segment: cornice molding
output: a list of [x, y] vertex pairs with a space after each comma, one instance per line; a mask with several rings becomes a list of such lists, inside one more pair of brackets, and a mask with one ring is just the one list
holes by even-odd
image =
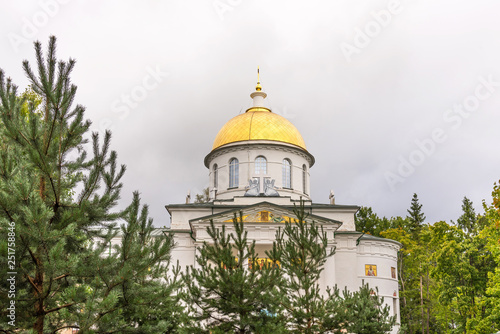
[[261, 149], [268, 150], [273, 150], [295, 154], [300, 156], [306, 160], [309, 164], [309, 168], [313, 166], [315, 162], [314, 156], [308, 152], [302, 149], [289, 144], [272, 142], [267, 143], [263, 142], [259, 142], [245, 141], [247, 142], [236, 143], [220, 147], [214, 150], [207, 155], [204, 160], [204, 164], [208, 169], [211, 161], [216, 158], [222, 155], [233, 152], [240, 151], [245, 148], [250, 148], [253, 150], [257, 150]]

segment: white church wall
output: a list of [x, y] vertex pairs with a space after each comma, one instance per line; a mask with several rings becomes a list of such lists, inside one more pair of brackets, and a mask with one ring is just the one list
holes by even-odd
[[[249, 184], [248, 181], [254, 177], [269, 177], [275, 181], [274, 184], [281, 196], [290, 196], [297, 201], [301, 196], [305, 199], [309, 199], [309, 170], [310, 164], [304, 153], [299, 154], [299, 150], [285, 144], [280, 145], [276, 145], [260, 143], [260, 144], [237, 145], [224, 148], [214, 155], [209, 160], [209, 170], [210, 188], [214, 188], [215, 182], [214, 164], [217, 164], [217, 192], [216, 199], [231, 199], [237, 196], [242, 196], [246, 193], [246, 188]], [[229, 164], [232, 158], [238, 159], [239, 165], [239, 178], [237, 187], [229, 188]], [[283, 182], [283, 159], [289, 159], [291, 163], [291, 188], [285, 188]], [[255, 174], [255, 159], [260, 156], [266, 157], [267, 163], [267, 173], [263, 175], [261, 174]], [[302, 166], [306, 165], [306, 188], [304, 193]], [[213, 197], [213, 190], [210, 195]]]
[[[261, 202], [267, 202], [272, 203], [277, 205], [290, 206], [292, 202], [290, 196], [285, 197], [281, 196], [279, 197], [258, 197], [258, 201]], [[239, 206], [243, 206], [252, 205], [256, 203], [256, 197], [247, 197], [242, 196], [238, 197], [235, 197], [232, 202], [229, 203], [235, 205]], [[222, 202], [215, 201], [216, 204], [221, 204], [223, 205], [228, 203], [220, 201]]]
[[272, 248], [272, 244], [256, 244], [255, 250], [258, 255], [259, 258], [267, 258], [266, 251], [270, 251]]
[[[192, 265], [199, 267], [195, 260], [197, 252], [196, 247], [201, 247], [204, 241], [212, 242], [205, 228], [210, 224], [205, 217], [230, 210], [244, 209], [249, 205], [251, 210], [257, 210], [254, 205], [260, 202], [270, 202], [286, 210], [301, 198], [305, 200], [306, 210], [310, 209], [326, 230], [329, 242], [328, 248], [336, 246], [336, 253], [326, 261], [319, 283], [322, 290], [326, 294], [326, 288], [336, 285], [341, 290], [346, 288], [352, 291], [358, 290], [363, 281], [378, 289], [379, 295], [385, 297], [385, 302], [394, 312], [399, 310], [398, 281], [396, 276], [398, 243], [373, 237], [365, 236], [355, 231], [355, 214], [359, 208], [355, 206], [345, 205], [324, 205], [311, 203], [310, 195], [310, 169], [314, 163], [314, 158], [301, 144], [287, 136], [260, 136], [267, 139], [240, 141], [258, 127], [267, 132], [272, 129], [273, 135], [283, 127], [283, 122], [271, 117], [276, 124], [271, 127], [269, 122], [249, 123], [245, 126], [240, 123], [222, 132], [222, 137], [218, 135], [214, 143], [215, 147], [205, 158], [205, 165], [209, 171], [209, 192], [212, 205], [174, 205], [168, 206], [171, 217], [171, 229], [181, 231], [174, 232], [176, 245], [172, 253], [173, 262], [179, 261], [182, 268]], [[256, 218], [255, 223], [249, 221], [244, 223], [250, 241], [256, 240], [256, 249], [259, 258], [267, 257], [265, 252], [271, 249], [276, 231], [283, 224], [277, 223], [258, 223]], [[280, 197], [245, 197], [249, 180], [259, 177], [260, 183], [259, 193], [263, 192], [264, 177], [272, 179]], [[238, 183], [230, 189], [229, 165], [232, 158], [238, 159]], [[283, 179], [283, 159], [289, 159], [291, 163], [291, 185], [286, 188]], [[266, 93], [260, 91], [260, 83], [251, 95], [254, 100], [254, 107], [262, 107]], [[259, 155], [266, 158], [267, 171], [263, 174], [255, 174], [255, 160]], [[219, 223], [227, 220], [229, 215], [224, 214], [217, 225], [225, 224], [227, 233], [233, 232], [233, 223]], [[239, 132], [231, 141], [217, 141], [227, 135], [235, 134]], [[303, 165], [306, 165], [306, 178], [303, 177]], [[342, 222], [340, 229], [334, 221]], [[396, 334], [398, 326], [391, 332]], [[217, 165], [216, 174], [213, 165]], [[295, 134], [293, 126], [290, 131]]]
[[338, 289], [343, 290], [346, 286], [348, 290], [354, 291], [358, 289], [361, 284], [358, 278], [359, 272], [357, 268], [357, 249], [356, 242], [359, 235], [357, 234], [336, 234], [335, 238], [336, 242], [335, 264], [336, 279], [333, 285], [337, 284]]
[[184, 271], [187, 266], [195, 265], [195, 241], [191, 237], [190, 233], [180, 232], [173, 232], [174, 236], [174, 247], [171, 253], [172, 258], [171, 265], [175, 266], [178, 261], [180, 267]]
[[[324, 266], [324, 269], [320, 277], [319, 283], [321, 291], [326, 294], [327, 288], [333, 288], [335, 285], [337, 280], [336, 258], [335, 256], [330, 256], [327, 260]], [[328, 243], [327, 249], [330, 250], [337, 245], [333, 240]]]
[[353, 208], [346, 209], [342, 208], [334, 208], [331, 207], [327, 208], [313, 208], [313, 214], [330, 219], [340, 221], [343, 223], [337, 231], [356, 231], [355, 227], [354, 216], [357, 210], [357, 207]]
[[[256, 246], [260, 256], [265, 257], [265, 250], [269, 250], [275, 240], [276, 233], [278, 229], [283, 227], [282, 223], [267, 224], [259, 223], [245, 223], [245, 228], [249, 242], [255, 241], [257, 246]], [[206, 222], [198, 222], [194, 221], [193, 224], [194, 236], [198, 242], [212, 242], [212, 240], [205, 229], [210, 225]], [[226, 234], [235, 233], [233, 223], [229, 222], [227, 223], [215, 222], [215, 227], [221, 229], [221, 225], [225, 225]]]
[[[335, 226], [324, 225], [329, 239], [329, 248], [336, 246], [335, 255], [327, 260], [324, 270], [319, 282], [321, 290], [326, 293], [326, 288], [336, 285], [342, 291], [346, 286], [349, 291], [357, 291], [363, 282], [368, 283], [371, 288], [378, 288], [378, 295], [384, 298], [384, 303], [391, 308], [391, 314], [397, 314], [399, 324], [399, 304], [397, 270], [397, 255], [399, 244], [390, 240], [378, 239], [365, 239], [375, 237], [365, 236], [361, 238], [362, 234], [354, 232], [342, 232], [334, 234]], [[173, 264], [178, 261], [183, 270], [189, 265], [199, 266], [195, 261], [196, 246], [200, 246], [203, 241], [211, 242], [206, 230], [207, 222], [193, 220], [194, 240], [189, 233], [175, 233], [175, 247], [172, 253]], [[267, 258], [265, 252], [271, 249], [275, 236], [276, 231], [282, 224], [245, 223], [245, 228], [248, 232], [248, 240], [256, 240], [256, 250], [259, 258]], [[376, 276], [371, 276], [367, 274], [365, 266], [374, 266]], [[233, 232], [233, 225], [226, 222], [226, 233]], [[397, 334], [398, 326], [391, 332]]]
[[189, 222], [192, 219], [205, 216], [212, 214], [211, 208], [206, 208], [192, 205], [192, 207], [188, 207], [184, 206], [180, 208], [170, 208], [171, 220], [171, 224], [170, 228], [174, 230], [177, 229], [186, 229], [184, 230], [190, 229]]
[[[337, 233], [335, 238], [337, 246], [335, 258], [336, 285], [342, 291], [346, 286], [349, 291], [356, 291], [363, 283], [368, 283], [375, 291], [378, 287], [378, 295], [384, 298], [384, 303], [390, 307], [391, 311], [391, 315], [397, 314], [397, 321], [399, 324], [399, 301], [397, 271], [397, 260], [398, 244], [390, 240], [368, 240], [361, 238], [359, 233]], [[366, 266], [372, 266], [373, 273], [368, 274]], [[396, 326], [391, 333], [397, 333], [399, 326]]]
[[[400, 246], [391, 240], [371, 240], [361, 239], [358, 248], [358, 262], [357, 269], [360, 274], [359, 278], [373, 288], [378, 287], [378, 295], [384, 298], [384, 303], [391, 308], [391, 315], [397, 315], [397, 324], [400, 320], [399, 309], [399, 297], [397, 273], [397, 253]], [[367, 266], [372, 266], [372, 269], [376, 269], [376, 276], [367, 275]], [[392, 333], [397, 333], [398, 325], [393, 329]]]

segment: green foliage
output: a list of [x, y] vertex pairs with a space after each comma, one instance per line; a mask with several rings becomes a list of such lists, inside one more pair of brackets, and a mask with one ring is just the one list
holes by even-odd
[[476, 215], [471, 201], [465, 197], [462, 204], [463, 214], [458, 218], [456, 226], [443, 222], [437, 222], [432, 225], [423, 225], [424, 216], [417, 198], [414, 196], [408, 217], [409, 227], [392, 228], [380, 233], [385, 237], [400, 241], [403, 246], [398, 255], [398, 276], [400, 283], [401, 322], [407, 333], [492, 333], [497, 318], [492, 311], [499, 302], [492, 287], [495, 286], [495, 271], [500, 261], [495, 261], [492, 249], [499, 246], [491, 240], [500, 240], [493, 237], [497, 231], [494, 227], [495, 215], [494, 203], [491, 207], [485, 206], [486, 216]]
[[419, 203], [418, 197], [416, 193], [414, 193], [411, 201], [411, 205], [409, 210], [407, 210], [407, 211], [409, 215], [407, 216], [408, 220], [408, 227], [410, 232], [416, 234], [414, 233], [418, 233], [422, 226], [426, 218], [423, 212], [422, 211], [422, 204]]
[[[27, 61], [22, 64], [32, 88], [20, 96], [15, 85], [0, 72], [0, 146], [0, 230], [5, 231], [13, 224], [15, 230], [16, 270], [16, 330], [22, 332], [31, 329], [33, 333], [54, 333], [66, 328], [81, 327], [80, 333], [138, 331], [136, 327], [142, 324], [145, 333], [163, 331], [176, 326], [171, 324], [163, 325], [171, 309], [176, 311], [175, 298], [169, 298], [175, 286], [161, 281], [166, 271], [161, 261], [167, 261], [172, 242], [168, 237], [151, 239], [152, 224], [147, 218], [146, 208], [138, 218], [139, 196], [134, 194], [134, 201], [125, 212], [114, 212], [122, 186], [120, 181], [125, 171], [125, 166], [117, 166], [117, 153], [110, 150], [111, 133], [107, 131], [102, 141], [96, 133], [92, 135], [92, 153], [89, 158], [84, 148], [90, 121], [84, 121], [84, 108], [79, 105], [73, 107], [76, 91], [69, 78], [76, 61], [57, 61], [56, 56], [56, 40], [51, 36], [46, 56], [42, 54], [41, 43], [35, 42], [37, 64], [35, 73]], [[123, 225], [121, 232], [125, 237], [121, 246], [115, 248], [116, 255], [108, 253], [110, 242], [116, 234], [115, 225], [123, 217], [128, 225]], [[5, 268], [7, 251], [6, 238], [0, 241], [0, 265]], [[2, 280], [0, 291], [3, 306], [7, 298], [7, 287]], [[150, 308], [169, 304], [165, 312]], [[0, 330], [7, 330], [7, 324], [0, 322]], [[4, 320], [6, 309], [2, 308], [0, 314]], [[145, 266], [152, 269], [146, 275]]]
[[95, 330], [100, 333], [116, 331], [123, 333], [175, 333], [185, 319], [183, 310], [176, 292], [183, 287], [177, 279], [180, 270], [179, 266], [172, 268], [169, 273], [170, 253], [173, 246], [173, 236], [153, 235], [154, 230], [152, 218], [148, 218], [148, 207], [144, 206], [140, 210], [140, 203], [139, 194], [135, 191], [132, 203], [124, 212], [124, 222], [117, 233], [118, 239], [116, 244], [100, 244], [106, 254], [105, 258], [100, 257], [93, 259], [96, 266], [91, 268], [87, 275], [94, 278], [85, 282], [89, 293], [81, 312], [76, 312], [66, 317], [71, 322], [77, 323], [83, 332]]
[[[29, 104], [29, 116], [22, 113], [27, 97], [18, 97], [16, 87], [0, 73], [1, 114], [3, 125], [2, 141], [8, 149], [2, 152], [0, 190], [1, 221], [2, 227], [13, 221], [16, 226], [17, 266], [19, 285], [17, 305], [20, 311], [17, 323], [20, 328], [32, 327], [37, 332], [53, 330], [65, 325], [59, 314], [65, 309], [74, 307], [86, 297], [79, 275], [80, 269], [87, 266], [86, 259], [93, 256], [94, 250], [82, 245], [94, 234], [89, 228], [98, 224], [115, 220], [120, 215], [109, 212], [118, 199], [124, 167], [116, 171], [116, 153], [109, 153], [110, 134], [106, 134], [102, 150], [95, 135], [94, 140], [94, 156], [89, 162], [85, 162], [86, 154], [82, 149], [84, 135], [91, 123], [83, 121], [83, 106], [71, 107], [77, 87], [70, 84], [69, 77], [74, 65], [74, 60], [57, 64], [55, 56], [55, 39], [51, 38], [47, 58], [43, 57], [40, 43], [35, 43], [38, 66], [38, 75], [34, 74], [27, 61], [22, 65], [31, 81], [34, 92], [43, 99], [44, 117], [38, 117], [35, 104]], [[78, 201], [74, 203], [67, 195], [67, 189], [77, 188], [76, 176], [82, 171], [87, 172]], [[100, 195], [95, 192], [102, 180], [105, 187]], [[70, 153], [80, 153], [74, 158], [69, 160]]]
[[287, 284], [282, 287], [282, 293], [284, 297], [283, 303], [286, 309], [291, 332], [298, 333], [317, 333], [321, 327], [321, 319], [325, 318], [324, 298], [320, 290], [319, 281], [320, 275], [328, 258], [333, 255], [335, 250], [333, 246], [328, 244], [328, 239], [325, 232], [314, 221], [306, 222], [308, 215], [304, 209], [304, 203], [294, 210], [297, 219], [286, 222], [283, 229], [277, 232], [275, 248], [280, 255], [282, 273], [287, 276]]
[[203, 189], [203, 193], [201, 194], [196, 194], [194, 203], [206, 203], [210, 202], [209, 190], [208, 186], [207, 188]]
[[22, 94], [19, 98], [23, 101], [20, 112], [23, 117], [27, 119], [30, 117], [43, 117], [42, 103], [43, 103], [41, 96], [36, 93], [30, 85]]
[[450, 226], [443, 222], [434, 226], [433, 231], [433, 241], [441, 246], [432, 254], [435, 265], [431, 273], [440, 283], [438, 290], [438, 299], [441, 305], [447, 306], [446, 320], [453, 324], [450, 333], [461, 333], [465, 331], [469, 332], [470, 323], [476, 323], [475, 319], [484, 317], [486, 309], [479, 307], [479, 301], [485, 296], [488, 277], [488, 273], [492, 272], [495, 266], [492, 256], [486, 248], [485, 240], [477, 236], [482, 230], [480, 223], [484, 219], [478, 219], [472, 207], [472, 202], [464, 197], [462, 208], [464, 213], [458, 220], [458, 226]]
[[384, 304], [384, 298], [378, 296], [378, 290], [374, 290], [367, 284], [363, 283], [359, 290], [352, 292], [344, 289], [341, 297], [339, 291], [336, 287], [327, 290], [328, 294], [324, 306], [326, 316], [322, 320], [320, 330], [316, 333], [364, 333], [377, 334], [390, 332], [396, 323], [396, 316], [390, 316], [390, 307]]
[[348, 319], [346, 329], [348, 333], [369, 334], [375, 334], [386, 333], [391, 331], [396, 322], [396, 316], [390, 316], [390, 307], [384, 304], [384, 298], [378, 296], [378, 289], [375, 291], [368, 286], [368, 284], [363, 284], [358, 291], [352, 292], [345, 290], [343, 293], [344, 297], [343, 308], [349, 310], [346, 314]]
[[467, 325], [469, 329], [474, 329], [476, 333], [488, 333], [500, 331], [500, 182], [495, 184], [492, 193], [492, 202], [489, 206], [483, 201], [483, 206], [485, 211], [484, 220], [486, 221], [485, 226], [479, 233], [479, 238], [485, 243], [486, 250], [494, 261], [494, 267], [487, 273], [488, 279], [484, 296], [478, 301], [478, 309], [483, 310], [480, 316], [470, 320]]
[[377, 214], [373, 213], [372, 208], [368, 207], [361, 207], [355, 215], [355, 220], [356, 230], [363, 233], [381, 237], [381, 233], [391, 228], [395, 228], [400, 227], [407, 226], [407, 220], [400, 217], [392, 217], [389, 219], [385, 217], [379, 218]]
[[[281, 311], [279, 305], [275, 301], [279, 298], [277, 288], [282, 280], [277, 263], [278, 259], [274, 253], [267, 254], [274, 265], [260, 267], [256, 265], [248, 266], [258, 255], [255, 250], [255, 241], [250, 242], [247, 238], [247, 233], [244, 228], [241, 216], [238, 220], [235, 214], [233, 221], [234, 232], [227, 234], [225, 224], [219, 230], [212, 221], [206, 230], [212, 242], [204, 242], [196, 259], [198, 266], [188, 268], [183, 278], [187, 288], [187, 293], [183, 295], [186, 303], [191, 306], [191, 311], [195, 325], [188, 330], [192, 332], [204, 332], [221, 333], [226, 332], [249, 333], [269, 333], [280, 332]], [[200, 322], [205, 322], [205, 329], [200, 329]]]
[[363, 284], [358, 291], [350, 292], [345, 288], [342, 298], [337, 287], [328, 288], [326, 297], [319, 287], [319, 279], [326, 262], [335, 252], [335, 247], [328, 242], [328, 238], [322, 227], [313, 221], [309, 221], [303, 203], [293, 211], [297, 219], [286, 222], [284, 228], [277, 233], [275, 247], [280, 257], [282, 274], [288, 278], [281, 288], [281, 293], [284, 297], [281, 302], [284, 306], [287, 326], [288, 331], [292, 333], [323, 333], [327, 332], [338, 333], [345, 331], [355, 333], [384, 333], [390, 331], [395, 324], [396, 318], [389, 316], [390, 308], [383, 305], [383, 298], [373, 294], [367, 284]]
[[425, 262], [424, 249], [410, 232], [402, 228], [393, 228], [383, 232], [381, 236], [398, 241], [403, 245], [398, 254], [398, 275], [400, 289], [399, 296], [400, 296], [401, 322], [408, 328], [409, 332], [413, 332], [417, 330], [421, 327], [420, 285], [419, 286], [420, 278], [423, 273], [422, 263]]
[[379, 225], [380, 221], [379, 217], [373, 213], [372, 208], [368, 207], [361, 207], [356, 214], [355, 217], [356, 230], [360, 232], [373, 235], [377, 234], [376, 230]]
[[[383, 299], [371, 294], [367, 285], [363, 285], [359, 291], [351, 292], [345, 290], [342, 297], [336, 287], [328, 288], [326, 296], [320, 289], [319, 282], [320, 275], [328, 258], [334, 253], [334, 248], [330, 245], [323, 229], [316, 222], [308, 222], [303, 203], [295, 211], [296, 219], [286, 222], [283, 228], [278, 230], [275, 242], [272, 249], [265, 253], [271, 265], [259, 267], [254, 265], [248, 266], [258, 256], [255, 252], [255, 241], [249, 242], [241, 217], [233, 220], [233, 231], [227, 234], [225, 224], [218, 229], [212, 221], [206, 230], [211, 240], [204, 242], [196, 259], [198, 265], [189, 268], [183, 278], [187, 288], [183, 297], [186, 303], [192, 306], [190, 310], [194, 325], [187, 327], [187, 332], [236, 333], [339, 333], [343, 330], [355, 329], [363, 333], [381, 333], [389, 331], [394, 324], [395, 318], [389, 316], [389, 306], [383, 306]], [[202, 322], [205, 326], [200, 328]]]
[[464, 197], [462, 207], [463, 214], [458, 218], [457, 222], [457, 226], [464, 232], [465, 236], [470, 237], [477, 235], [478, 231], [477, 220], [478, 220], [477, 216], [473, 207], [473, 203], [466, 197]]

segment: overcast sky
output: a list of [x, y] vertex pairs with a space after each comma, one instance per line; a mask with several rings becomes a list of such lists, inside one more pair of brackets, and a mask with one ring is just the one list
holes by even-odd
[[460, 215], [463, 196], [470, 197], [479, 214], [483, 198], [489, 203], [494, 182], [500, 180], [500, 2], [494, 0], [298, 1], [206, 0], [202, 1], [3, 1], [0, 6], [0, 66], [23, 90], [28, 83], [21, 68], [22, 59], [27, 59], [34, 63], [33, 40], [40, 40], [46, 47], [49, 35], [58, 36], [58, 58], [78, 60], [71, 80], [78, 86], [77, 102], [85, 106], [95, 131], [113, 130], [112, 148], [118, 152], [120, 162], [127, 165], [121, 207], [130, 201], [132, 191], [139, 190], [157, 226], [170, 225], [166, 204], [183, 203], [189, 189], [193, 195], [208, 186], [208, 172], [203, 163], [220, 128], [231, 118], [246, 110], [251, 104], [250, 93], [254, 90], [258, 65], [268, 106], [291, 121], [299, 130], [316, 161], [311, 171], [311, 193], [314, 202], [327, 203], [330, 190], [334, 190], [338, 204], [370, 206], [381, 216], [405, 216], [414, 192], [418, 194], [428, 222], [456, 220]]

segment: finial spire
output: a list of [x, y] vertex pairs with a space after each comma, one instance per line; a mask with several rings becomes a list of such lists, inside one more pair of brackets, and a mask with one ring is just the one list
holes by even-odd
[[262, 89], [262, 87], [260, 83], [260, 75], [259, 66], [257, 71], [258, 75], [258, 79], [256, 87], [256, 91], [261, 91]]
[[[262, 87], [260, 83], [260, 73], [259, 66], [257, 70], [258, 78], [257, 84], [256, 87], [256, 91], [252, 92], [250, 95], [253, 100], [253, 107], [261, 107], [265, 108], [264, 105], [264, 100], [267, 96], [267, 95], [263, 90], [262, 92]], [[266, 110], [268, 110], [267, 107]]]

